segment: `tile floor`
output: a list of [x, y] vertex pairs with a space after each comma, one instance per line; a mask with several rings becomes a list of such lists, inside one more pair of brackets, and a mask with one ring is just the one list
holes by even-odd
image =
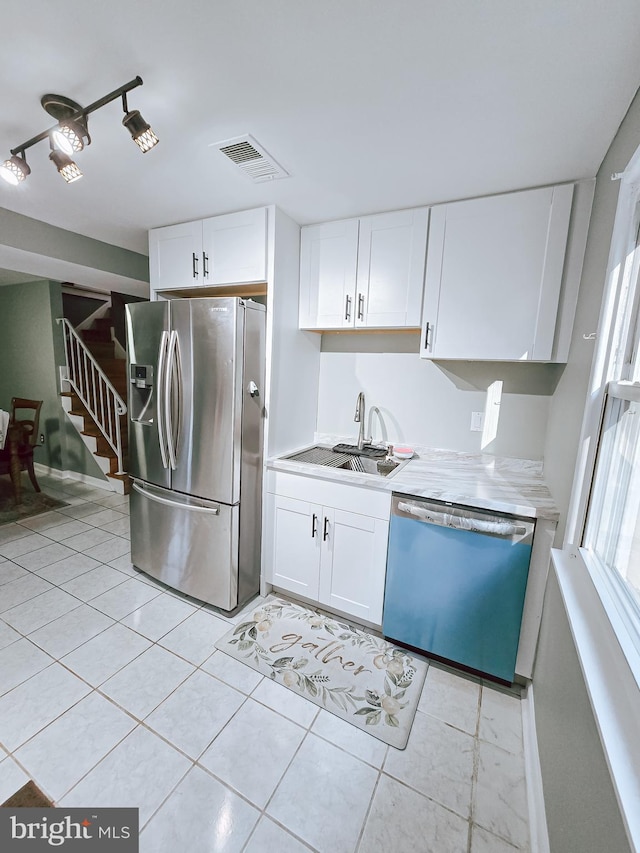
[[397, 751], [215, 650], [215, 641], [236, 621], [158, 584], [131, 567], [128, 536], [128, 499], [75, 482], [41, 479], [44, 490], [69, 502], [63, 509], [0, 527], [0, 803], [30, 778], [56, 803], [72, 806], [139, 806], [142, 853], [241, 851], [248, 853], [378, 853], [511, 853], [530, 849], [519, 698], [431, 664], [406, 751]]

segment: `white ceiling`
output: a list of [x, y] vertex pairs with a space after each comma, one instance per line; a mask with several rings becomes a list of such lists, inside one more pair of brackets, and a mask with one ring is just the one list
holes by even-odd
[[[94, 238], [146, 253], [146, 231], [153, 227], [274, 202], [300, 224], [491, 193], [594, 175], [640, 83], [640, 4], [633, 0], [402, 0], [110, 0], [106, 3], [34, 0], [17, 8], [18, 31], [10, 36], [6, 15], [0, 57], [0, 157], [52, 123], [39, 104], [44, 92], [59, 93], [86, 105], [139, 74], [145, 84], [129, 95], [129, 109], [138, 108], [160, 137], [159, 146], [142, 156], [122, 126], [119, 100], [90, 116], [91, 145], [76, 158], [86, 177], [68, 187], [48, 161], [48, 143], [40, 142], [26, 154], [33, 174], [19, 188], [0, 187], [0, 206]], [[255, 185], [210, 144], [249, 132], [292, 174], [285, 180]]]

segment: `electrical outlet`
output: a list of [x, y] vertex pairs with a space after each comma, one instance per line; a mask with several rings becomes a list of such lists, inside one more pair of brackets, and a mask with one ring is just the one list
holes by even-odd
[[471, 422], [470, 431], [478, 431], [482, 432], [484, 423], [484, 412], [471, 412]]
[[44, 434], [40, 434], [39, 438], [40, 444], [44, 444], [45, 440], [45, 438]]

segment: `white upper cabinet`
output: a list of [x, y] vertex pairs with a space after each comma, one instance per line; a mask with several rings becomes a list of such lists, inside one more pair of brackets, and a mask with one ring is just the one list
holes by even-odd
[[266, 208], [257, 209], [205, 219], [202, 223], [203, 284], [213, 285], [260, 281], [266, 281], [267, 269]]
[[150, 283], [152, 291], [265, 281], [267, 273], [267, 253], [266, 208], [251, 210], [155, 229], [149, 231], [150, 267]]
[[152, 290], [172, 288], [182, 288], [202, 284], [202, 223], [197, 221], [154, 229], [149, 232], [149, 250], [150, 284]]
[[301, 228], [301, 254], [299, 326], [306, 329], [393, 328], [420, 327], [420, 319], [429, 208], [420, 208], [309, 226]]
[[429, 209], [421, 208], [364, 217], [360, 218], [356, 290], [355, 326], [374, 328], [420, 327]]
[[574, 187], [569, 184], [441, 205], [432, 208], [427, 259], [422, 327], [421, 354], [425, 358], [520, 361], [552, 361]]
[[357, 218], [303, 227], [301, 233], [299, 323], [302, 329], [336, 329], [353, 327], [355, 315], [354, 305], [356, 281], [359, 224]]

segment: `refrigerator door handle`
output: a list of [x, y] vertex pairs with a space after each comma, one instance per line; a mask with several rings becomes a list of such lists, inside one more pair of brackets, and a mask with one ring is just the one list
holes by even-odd
[[150, 500], [163, 504], [171, 506], [177, 506], [188, 511], [201, 512], [216, 515], [220, 515], [220, 507], [213, 505], [210, 506], [185, 503], [178, 501], [168, 499], [155, 494], [147, 490], [140, 486], [134, 481], [132, 487], [135, 491]]
[[178, 333], [174, 330], [170, 334], [167, 358], [166, 362], [167, 366], [164, 381], [165, 418], [166, 426], [166, 437], [170, 469], [175, 470], [177, 466], [176, 450], [178, 442], [177, 430], [174, 426], [172, 409], [173, 401], [172, 395], [173, 377], [175, 371], [177, 390], [177, 414], [176, 421], [179, 429], [180, 419], [180, 412], [182, 399], [181, 378], [178, 344]]
[[165, 406], [164, 393], [165, 375], [167, 371], [166, 358], [166, 354], [169, 335], [168, 331], [163, 331], [161, 338], [158, 358], [156, 388], [157, 406], [157, 416], [158, 438], [162, 464], [165, 469], [169, 467], [169, 463], [167, 454], [165, 432], [166, 425], [165, 420]]

